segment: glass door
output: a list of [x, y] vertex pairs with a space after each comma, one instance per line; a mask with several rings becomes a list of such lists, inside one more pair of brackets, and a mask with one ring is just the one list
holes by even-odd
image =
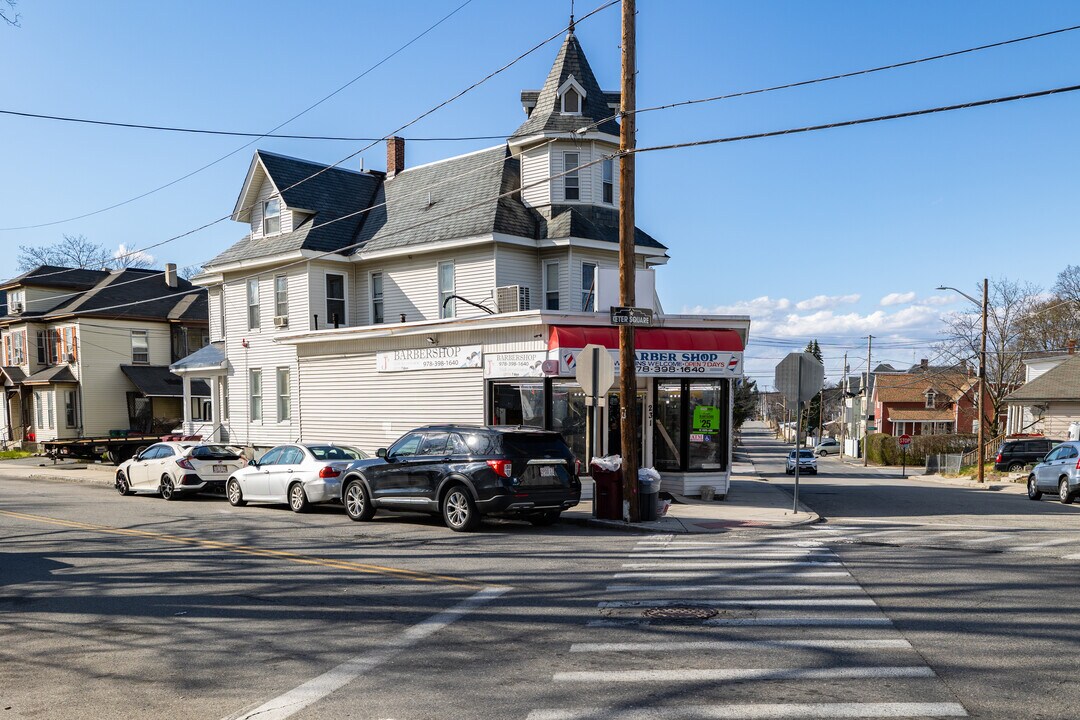
[[[609, 393], [605, 410], [605, 429], [604, 446], [606, 455], [622, 455], [620, 423], [621, 411], [620, 393]], [[635, 396], [637, 417], [635, 451], [639, 467], [642, 459], [644, 418], [645, 410], [645, 391], [638, 391]]]

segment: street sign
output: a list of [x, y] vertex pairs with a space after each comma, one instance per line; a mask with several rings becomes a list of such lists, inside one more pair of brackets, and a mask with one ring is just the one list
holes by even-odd
[[898, 439], [899, 445], [903, 447], [911, 444], [912, 440], [911, 436], [908, 434], [902, 434]]
[[799, 404], [809, 401], [822, 389], [824, 381], [824, 366], [816, 357], [809, 353], [790, 353], [776, 366], [774, 384], [777, 390], [792, 404]]
[[613, 307], [610, 308], [610, 322], [614, 325], [645, 326], [644, 327], [652, 326], [654, 316], [652, 310], [647, 308], [631, 307]]
[[586, 395], [591, 397], [603, 395], [613, 385], [615, 376], [613, 358], [605, 347], [595, 344], [589, 344], [578, 353], [576, 365], [575, 376], [579, 384]]

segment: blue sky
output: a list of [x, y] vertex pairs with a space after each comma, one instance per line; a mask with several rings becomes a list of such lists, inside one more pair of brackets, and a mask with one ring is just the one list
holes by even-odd
[[[868, 331], [899, 344], [879, 357], [905, 364], [924, 352], [897, 341], [933, 337], [940, 314], [964, 305], [933, 290], [940, 282], [973, 290], [981, 277], [1006, 275], [1047, 286], [1072, 258], [1080, 142], [1075, 132], [1080, 93], [896, 122], [641, 156], [638, 161], [638, 223], [671, 247], [672, 262], [657, 275], [666, 311], [751, 312], [757, 337], [784, 339], [756, 349], [751, 371], [764, 374], [786, 350], [816, 336], [826, 342], [827, 370], [834, 379], [844, 349], [855, 350]], [[178, 9], [154, 3], [22, 1], [22, 28], [0, 27], [1, 109], [158, 124], [264, 132], [339, 86], [460, 4], [463, 0], [399, 0], [395, 2], [189, 2]], [[1072, 2], [663, 2], [639, 0], [639, 104], [643, 106], [762, 87], [880, 65], [1079, 24], [1080, 8]], [[772, 130], [937, 106], [1074, 84], [1080, 60], [1080, 30], [1053, 37], [854, 79], [639, 116], [639, 145], [651, 145]], [[174, 179], [243, 145], [245, 140], [90, 127], [1, 116], [0, 208], [4, 227], [49, 222], [116, 203]], [[285, 128], [295, 133], [381, 136], [495, 69], [566, 24], [570, 3], [474, 0], [439, 28], [344, 92]], [[39, 229], [0, 232], [0, 276], [14, 275], [16, 246], [53, 242], [68, 232], [112, 246], [145, 247], [230, 213], [254, 148], [247, 148], [214, 167], [155, 195], [94, 217]], [[556, 41], [406, 132], [407, 136], [509, 134], [524, 119], [517, 93], [541, 85], [558, 46]], [[618, 89], [619, 10], [617, 5], [580, 24], [577, 31], [602, 87]], [[151, 252], [158, 262], [198, 263], [243, 236], [244, 226], [227, 221]], [[355, 143], [260, 140], [258, 148], [332, 163], [359, 148]], [[482, 142], [409, 143], [408, 164], [418, 164], [492, 145]], [[367, 167], [382, 169], [386, 154], [381, 144], [363, 154]], [[578, 16], [599, 4], [578, 1]]]

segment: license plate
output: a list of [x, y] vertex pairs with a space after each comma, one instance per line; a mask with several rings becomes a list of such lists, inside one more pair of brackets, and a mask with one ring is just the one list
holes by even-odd
[[556, 471], [555, 467], [551, 466], [540, 466], [540, 477], [556, 477]]
[[226, 465], [213, 465], [213, 472], [217, 474], [223, 474], [228, 472], [228, 469]]

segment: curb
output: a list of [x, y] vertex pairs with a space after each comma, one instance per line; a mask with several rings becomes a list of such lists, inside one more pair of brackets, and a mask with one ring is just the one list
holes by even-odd
[[15, 478], [7, 475], [6, 479], [23, 479], [35, 481], [68, 482], [78, 484], [99, 486], [102, 487], [111, 487], [114, 481], [105, 479], [86, 476], [70, 476], [35, 474], [31, 474], [27, 476]]

